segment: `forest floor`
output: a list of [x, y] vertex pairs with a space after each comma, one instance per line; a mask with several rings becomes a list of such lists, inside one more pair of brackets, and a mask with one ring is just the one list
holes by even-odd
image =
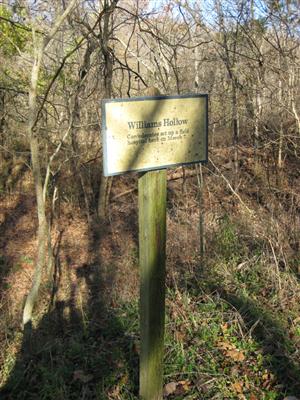
[[[166, 399], [282, 399], [286, 396], [300, 396], [300, 216], [300, 183], [299, 168], [293, 160], [286, 160], [285, 169], [279, 174], [253, 162], [253, 155], [247, 147], [241, 149], [242, 159], [238, 194], [227, 184], [231, 173], [230, 149], [212, 150], [212, 162], [203, 167], [202, 203], [199, 207], [199, 181], [193, 172], [186, 174], [186, 179], [178, 178], [182, 171], [169, 172], [167, 214], [167, 305], [165, 350], [164, 395]], [[138, 309], [139, 275], [138, 267], [137, 176], [133, 174], [113, 179], [107, 225], [97, 234], [99, 227], [88, 225], [83, 211], [66, 198], [61, 202], [60, 215], [55, 218], [52, 231], [55, 260], [54, 276], [50, 283], [46, 276], [42, 285], [39, 304], [35, 311], [31, 341], [24, 343], [21, 325], [22, 306], [31, 284], [34, 266], [37, 220], [34, 194], [31, 181], [27, 176], [18, 191], [0, 196], [0, 367], [0, 399], [33, 399], [40, 400], [105, 399], [126, 400], [138, 398], [139, 321]], [[200, 213], [204, 221], [205, 253], [201, 257], [199, 229]]]

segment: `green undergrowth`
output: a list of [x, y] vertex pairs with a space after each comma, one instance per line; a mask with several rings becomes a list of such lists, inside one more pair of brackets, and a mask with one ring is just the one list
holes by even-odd
[[[300, 368], [299, 364], [300, 338], [300, 290], [298, 278], [291, 269], [277, 265], [264, 240], [248, 234], [240, 220], [236, 221], [226, 216], [220, 220], [210, 245], [213, 250], [200, 265], [195, 258], [193, 268], [183, 265], [181, 278], [167, 288], [164, 381], [165, 399], [202, 399], [281, 400], [287, 395], [300, 396]], [[31, 341], [24, 342], [20, 333], [16, 332], [7, 339], [11, 346], [19, 344], [19, 351], [7, 353], [1, 370], [2, 392], [0, 398], [17, 400], [34, 399], [45, 400], [100, 399], [133, 400], [138, 398], [139, 323], [137, 301], [119, 302], [110, 307], [104, 305], [106, 301], [97, 301], [92, 297], [85, 302], [85, 307], [80, 310], [68, 303], [58, 302], [53, 310], [40, 318], [32, 332]]]
[[293, 362], [293, 352], [296, 353], [296, 349], [277, 319], [247, 299], [230, 296], [225, 297], [225, 293], [221, 294], [216, 291], [208, 295], [204, 293], [198, 296], [192, 296], [188, 293], [170, 293], [169, 306], [171, 310], [168, 319], [166, 363], [166, 381], [173, 382], [185, 382], [178, 387], [183, 387], [187, 390], [180, 389], [182, 393], [169, 397], [179, 399], [281, 399], [287, 392], [294, 393], [299, 393], [299, 365]]
[[[171, 399], [281, 399], [288, 392], [295, 394], [297, 382], [293, 381], [299, 371], [298, 365], [292, 363], [293, 344], [286, 334], [278, 319], [246, 297], [230, 297], [215, 291], [209, 294], [201, 288], [197, 294], [177, 289], [168, 289], [167, 298], [167, 309], [164, 380], [166, 385], [171, 383], [173, 390], [165, 394]], [[106, 316], [98, 321], [88, 318], [84, 329], [81, 320], [69, 325], [58, 320], [57, 314], [46, 317], [32, 333], [31, 353], [25, 343], [15, 361], [7, 359], [7, 363], [11, 363], [10, 375], [1, 398], [22, 399], [120, 399], [129, 400], [138, 398], [138, 366], [139, 346], [138, 303], [124, 303], [116, 309], [106, 310]]]

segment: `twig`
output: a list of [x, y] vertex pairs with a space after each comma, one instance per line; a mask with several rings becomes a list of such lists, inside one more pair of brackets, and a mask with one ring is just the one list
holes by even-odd
[[128, 194], [132, 193], [137, 190], [137, 188], [134, 188], [127, 190], [114, 196], [111, 200], [112, 201], [114, 201], [121, 197], [122, 197]]
[[220, 175], [224, 180], [227, 184], [232, 193], [236, 196], [245, 209], [249, 212], [249, 214], [253, 215], [254, 213], [254, 211], [249, 208], [243, 201], [240, 196], [234, 189], [229, 181], [220, 170], [214, 163], [211, 159], [210, 157], [209, 160], [213, 166], [218, 172]]
[[[184, 178], [183, 177], [182, 170], [176, 172], [169, 176], [167, 178], [168, 181], [171, 181]], [[137, 190], [136, 188], [132, 188], [132, 189], [127, 190], [116, 195], [110, 200], [113, 201], [114, 201], [121, 197], [125, 196]], [[197, 171], [193, 170], [191, 171], [185, 171], [185, 178], [197, 176]]]
[[268, 239], [271, 249], [275, 264], [276, 268], [277, 275], [278, 279], [278, 285], [279, 293], [281, 294], [282, 287], [281, 283], [280, 272], [279, 265], [275, 252], [274, 247], [272, 243], [270, 238], [268, 238]]

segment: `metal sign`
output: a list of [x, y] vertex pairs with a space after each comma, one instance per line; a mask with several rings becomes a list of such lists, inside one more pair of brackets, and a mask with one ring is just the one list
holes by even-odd
[[207, 154], [208, 142], [207, 138], [208, 122], [208, 96], [201, 94], [193, 94], [191, 95], [143, 97], [121, 99], [103, 100], [102, 105], [102, 118], [104, 175], [109, 176], [121, 174], [130, 171], [144, 171], [180, 165], [207, 161]]

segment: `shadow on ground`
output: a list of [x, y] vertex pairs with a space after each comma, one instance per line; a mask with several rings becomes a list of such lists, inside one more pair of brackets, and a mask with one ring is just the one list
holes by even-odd
[[[126, 315], [121, 313], [117, 315], [105, 297], [103, 271], [103, 263], [101, 257], [101, 238], [95, 230], [90, 233], [90, 253], [97, 254], [92, 263], [79, 266], [76, 271], [78, 286], [82, 283], [86, 284], [88, 294], [87, 299], [80, 302], [75, 298], [77, 292], [70, 281], [70, 298], [66, 300], [54, 301], [52, 310], [45, 315], [37, 327], [32, 329], [23, 343], [15, 365], [5, 386], [0, 393], [0, 398], [13, 400], [42, 399], [68, 400], [75, 399], [105, 399], [110, 398], [135, 399], [137, 394], [138, 380], [138, 356], [134, 348], [134, 338], [129, 335], [126, 326]], [[60, 271], [59, 263], [56, 267], [55, 279], [58, 286]], [[113, 276], [110, 272], [110, 283], [113, 284]]]
[[288, 332], [285, 328], [284, 323], [280, 321], [280, 316], [272, 315], [270, 311], [265, 309], [263, 305], [247, 296], [245, 296], [237, 290], [236, 293], [231, 292], [219, 284], [210, 283], [211, 277], [205, 278], [206, 274], [202, 272], [200, 281], [199, 288], [202, 293], [205, 292], [218, 298], [228, 304], [241, 315], [244, 325], [253, 338], [259, 345], [263, 353], [265, 362], [265, 366], [274, 376], [274, 386], [287, 395], [299, 396], [300, 392], [300, 370], [299, 357], [296, 356], [298, 350], [290, 337]]
[[254, 301], [243, 296], [225, 292], [224, 290], [220, 290], [219, 292], [224, 300], [235, 307], [239, 312], [248, 329], [252, 331], [252, 336], [260, 344], [267, 361], [270, 369], [273, 373], [282, 389], [280, 389], [288, 394], [300, 395], [300, 365], [293, 360], [296, 350], [291, 339], [288, 336], [288, 332], [280, 322], [273, 317]]

